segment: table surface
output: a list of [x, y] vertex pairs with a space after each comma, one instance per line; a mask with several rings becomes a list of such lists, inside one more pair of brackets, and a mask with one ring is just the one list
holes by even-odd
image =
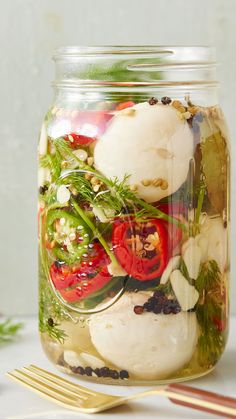
[[[46, 358], [41, 348], [37, 332], [37, 322], [36, 318], [24, 318], [19, 320], [24, 322], [25, 326], [20, 335], [17, 341], [3, 346], [0, 350], [0, 419], [29, 419], [33, 418], [42, 419], [54, 419], [85, 418], [90, 416], [67, 410], [56, 405], [42, 398], [25, 388], [17, 384], [4, 376], [5, 372], [13, 369], [33, 363], [55, 373], [55, 368]], [[155, 396], [154, 396], [116, 408], [110, 411], [99, 414], [99, 419], [121, 418], [129, 419], [134, 417], [140, 419], [166, 418], [197, 419], [214, 417], [214, 416], [174, 405], [164, 398]], [[222, 358], [213, 372], [206, 376], [192, 381], [191, 385], [204, 389], [220, 393], [226, 395], [236, 397], [236, 316], [231, 320], [231, 331], [226, 351]], [[131, 394], [140, 392], [145, 388], [141, 387], [108, 386], [86, 383], [88, 387], [97, 389], [108, 393], [120, 395]]]

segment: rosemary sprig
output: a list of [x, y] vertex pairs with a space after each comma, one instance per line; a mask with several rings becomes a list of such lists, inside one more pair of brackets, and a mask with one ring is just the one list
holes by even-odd
[[22, 329], [23, 325], [23, 323], [13, 323], [11, 319], [8, 319], [1, 323], [0, 324], [0, 344], [3, 343], [11, 341], [15, 336], [20, 329]]

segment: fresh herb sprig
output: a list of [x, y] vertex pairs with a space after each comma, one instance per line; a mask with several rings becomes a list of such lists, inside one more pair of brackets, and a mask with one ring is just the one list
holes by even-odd
[[20, 329], [22, 329], [23, 325], [23, 323], [13, 323], [11, 319], [8, 319], [3, 322], [0, 323], [0, 344], [3, 343], [8, 342], [14, 339], [14, 338]]
[[67, 336], [64, 330], [60, 328], [60, 322], [63, 320], [69, 320], [69, 316], [68, 314], [57, 300], [51, 288], [49, 283], [46, 279], [44, 272], [43, 273], [42, 268], [39, 273], [40, 278], [39, 293], [39, 331], [42, 333], [47, 333], [52, 339], [63, 343]]
[[196, 307], [196, 313], [198, 322], [201, 330], [201, 334], [198, 340], [198, 358], [200, 365], [212, 366], [216, 363], [223, 351], [225, 343], [224, 336], [214, 323], [214, 320], [222, 318], [222, 300], [215, 298], [215, 290], [220, 287], [221, 281], [221, 273], [217, 263], [214, 259], [204, 263], [197, 279], [195, 283], [196, 288], [200, 294], [198, 303]]

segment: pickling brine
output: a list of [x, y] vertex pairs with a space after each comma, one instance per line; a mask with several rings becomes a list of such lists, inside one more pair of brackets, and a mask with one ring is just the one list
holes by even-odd
[[[201, 68], [200, 61], [206, 60], [205, 67], [214, 68], [210, 49], [193, 47], [189, 53], [185, 48], [142, 47], [62, 48], [56, 53], [57, 73], [55, 101], [45, 117], [39, 140], [39, 327], [43, 348], [53, 363], [63, 371], [98, 382], [128, 384], [172, 382], [198, 377], [212, 370], [224, 351], [228, 332], [228, 283], [229, 269], [228, 246], [229, 216], [229, 149], [227, 128], [215, 94], [216, 85]], [[188, 70], [184, 81], [179, 75], [192, 62], [195, 78], [190, 80]]]

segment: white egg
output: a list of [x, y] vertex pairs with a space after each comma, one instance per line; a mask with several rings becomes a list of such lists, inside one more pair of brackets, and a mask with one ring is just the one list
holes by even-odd
[[183, 313], [166, 315], [147, 312], [140, 315], [135, 314], [133, 309], [135, 305], [142, 305], [150, 297], [150, 293], [142, 292], [136, 293], [126, 293], [112, 306], [103, 312], [92, 315], [89, 323], [90, 333], [93, 344], [104, 360], [109, 361], [118, 368], [127, 370], [138, 378], [143, 379], [158, 379], [167, 377], [171, 374], [183, 367], [190, 361], [196, 347], [198, 332], [197, 322], [195, 313]]
[[[97, 142], [94, 151], [94, 166], [106, 176], [110, 178], [118, 177], [119, 181], [123, 179], [125, 175], [130, 175], [128, 183], [137, 187], [137, 195], [148, 202], [155, 202], [175, 192], [185, 181], [188, 173], [189, 165], [189, 161], [193, 155], [193, 137], [187, 122], [180, 119], [177, 112], [173, 107], [160, 104], [151, 106], [146, 101], [128, 109], [134, 110], [131, 114], [124, 111], [118, 112], [111, 121], [106, 131]], [[160, 179], [164, 180], [166, 184], [165, 187], [151, 185], [151, 181]], [[150, 181], [150, 185], [146, 186], [142, 184], [143, 179]]]

